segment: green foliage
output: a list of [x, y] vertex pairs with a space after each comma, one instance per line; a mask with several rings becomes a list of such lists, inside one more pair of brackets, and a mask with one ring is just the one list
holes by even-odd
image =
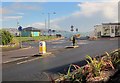
[[101, 61], [100, 61], [95, 58], [91, 59], [93, 58], [87, 55], [86, 58], [90, 60], [88, 61], [87, 59], [86, 62], [87, 60], [89, 67], [90, 65], [89, 69], [92, 70], [88, 72], [91, 73], [92, 73], [94, 77], [95, 76], [99, 76], [100, 75], [101, 67], [103, 66]]
[[[66, 76], [65, 74], [60, 74], [60, 76], [64, 82], [67, 82], [68, 81], [72, 83], [81, 83], [85, 81], [86, 81], [86, 75], [87, 75], [86, 71], [82, 71], [85, 70], [77, 65], [73, 64], [71, 64], [68, 69], [67, 72]], [[73, 70], [72, 74], [71, 71], [71, 70]]]
[[[61, 81], [56, 83], [66, 83], [64, 82], [69, 81], [71, 83], [85, 83], [92, 78], [98, 77], [99, 78], [98, 80], [100, 79], [101, 80], [102, 71], [111, 70], [115, 69], [114, 66], [119, 66], [120, 68], [120, 52], [119, 48], [116, 52], [112, 53], [110, 53], [110, 54], [106, 52], [105, 55], [98, 58], [93, 58], [87, 55], [86, 58], [86, 60], [88, 64], [83, 67], [80, 67], [76, 65], [72, 64], [69, 66], [68, 70], [66, 75], [62, 74], [59, 76], [62, 77]], [[73, 68], [74, 66], [74, 71], [72, 72], [70, 72]]]
[[111, 56], [112, 62], [115, 67], [119, 67], [120, 69], [120, 51], [116, 51], [118, 52], [114, 52]]
[[107, 69], [108, 70], [112, 68], [113, 69], [115, 69], [112, 62], [112, 56], [108, 53], [106, 51], [106, 55], [101, 58], [102, 65], [103, 64], [104, 64], [103, 68], [104, 67], [103, 69]]
[[67, 72], [67, 76], [70, 76], [70, 70], [72, 65], [70, 65]]
[[10, 43], [11, 42], [13, 37], [9, 32], [5, 30], [1, 30], [0, 32], [2, 39], [2, 45], [6, 45]]
[[41, 40], [40, 41], [50, 40], [56, 38], [55, 36], [37, 36], [35, 37], [15, 37], [20, 43], [20, 41], [24, 42], [28, 42], [32, 40], [37, 41]]

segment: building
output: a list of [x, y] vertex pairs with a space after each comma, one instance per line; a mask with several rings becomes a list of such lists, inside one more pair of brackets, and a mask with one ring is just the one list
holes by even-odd
[[26, 27], [28, 28], [24, 28], [21, 32], [21, 36], [23, 37], [27, 37], [40, 36], [41, 34], [41, 30], [40, 30], [36, 28], [30, 27]]
[[93, 26], [96, 28], [94, 30], [95, 36], [100, 37], [120, 37], [120, 23], [103, 23], [100, 25]]

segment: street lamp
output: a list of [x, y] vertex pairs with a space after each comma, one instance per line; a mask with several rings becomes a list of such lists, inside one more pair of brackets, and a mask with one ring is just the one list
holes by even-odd
[[[47, 13], [48, 23], [48, 35], [51, 30], [50, 29], [50, 15], [52, 14], [56, 14], [56, 12], [52, 12], [54, 13]], [[46, 18], [45, 19], [45, 30], [47, 26]], [[46, 13], [41, 13], [44, 14]]]
[[[46, 23], [46, 18], [45, 16], [44, 22], [45, 26], [44, 25], [45, 30], [47, 26]], [[41, 13], [44, 15], [46, 13]], [[45, 33], [45, 32], [44, 30], [43, 33]], [[43, 34], [45, 35], [47, 34]]]
[[[56, 14], [56, 12], [52, 12], [54, 13], [48, 13], [48, 31], [50, 28], [50, 14]], [[50, 34], [51, 36], [51, 31]], [[49, 31], [48, 32], [49, 34]]]

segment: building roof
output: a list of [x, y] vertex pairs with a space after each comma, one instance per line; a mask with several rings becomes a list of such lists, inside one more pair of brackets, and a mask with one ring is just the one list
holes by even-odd
[[42, 30], [32, 27], [28, 27], [23, 29], [25, 31], [40, 31]]
[[102, 25], [120, 25], [120, 23], [102, 23]]

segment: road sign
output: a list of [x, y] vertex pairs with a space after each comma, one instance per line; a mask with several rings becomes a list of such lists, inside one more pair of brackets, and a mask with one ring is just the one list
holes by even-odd
[[71, 31], [74, 31], [74, 28], [73, 30], [74, 26], [72, 24], [71, 27]]
[[18, 28], [19, 31], [22, 31], [22, 27], [20, 25]]
[[49, 29], [48, 32], [49, 33], [53, 30]]
[[45, 41], [40, 41], [39, 44], [39, 54], [43, 54], [46, 53], [46, 45]]
[[77, 33], [78, 32], [78, 28], [76, 28]]

